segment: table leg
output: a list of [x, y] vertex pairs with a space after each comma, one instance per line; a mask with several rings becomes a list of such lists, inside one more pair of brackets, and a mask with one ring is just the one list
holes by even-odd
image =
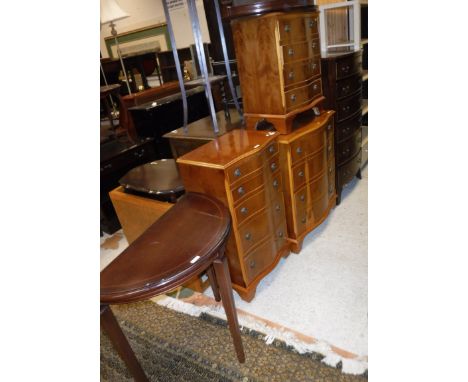
[[241, 363], [245, 363], [245, 356], [236, 312], [233, 295], [231, 281], [226, 257], [223, 257], [214, 261], [213, 265], [223, 305], [226, 313], [229, 329], [232, 337], [239, 362]]
[[108, 335], [113, 345], [124, 362], [132, 375], [137, 382], [149, 382], [135, 355], [120, 327], [112, 311], [108, 305], [101, 305], [101, 312], [100, 321], [102, 327]]
[[214, 274], [213, 266], [210, 266], [207, 270], [207, 274], [210, 285], [213, 291], [214, 296], [216, 301], [221, 301], [221, 298], [219, 292], [218, 283], [216, 279], [215, 272]]

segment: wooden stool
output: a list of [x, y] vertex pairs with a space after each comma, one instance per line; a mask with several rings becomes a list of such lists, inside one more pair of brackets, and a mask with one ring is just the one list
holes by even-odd
[[222, 301], [226, 314], [229, 327], [239, 362], [246, 362], [234, 302], [228, 266], [224, 251], [231, 226], [230, 213], [222, 203], [208, 196], [195, 193], [189, 193], [184, 196], [165, 214], [149, 228], [101, 272], [101, 296], [101, 325], [108, 334], [117, 351], [126, 364], [136, 381], [148, 381], [131, 348], [120, 328], [108, 304], [121, 304], [145, 300], [176, 288], [195, 276], [206, 270], [216, 299]]

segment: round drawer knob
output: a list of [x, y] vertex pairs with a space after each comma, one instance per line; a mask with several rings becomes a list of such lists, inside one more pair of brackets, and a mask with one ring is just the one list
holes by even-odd
[[332, 172], [332, 168], [330, 166], [329, 171], [330, 175]]
[[246, 207], [242, 207], [240, 211], [241, 213], [245, 215], [246, 213], [247, 215], [248, 209]]
[[296, 153], [301, 154], [302, 153], [302, 149], [303, 148], [299, 147], [296, 149]]
[[281, 209], [279, 204], [278, 203], [275, 207], [275, 210], [279, 212], [280, 210]]
[[273, 153], [275, 150], [274, 146], [272, 144], [268, 149], [269, 153]]
[[312, 21], [309, 21], [309, 28], [313, 28], [314, 24], [314, 20], [310, 20]]
[[271, 170], [274, 171], [277, 169], [277, 166], [275, 162], [273, 162], [270, 166]]
[[273, 182], [273, 187], [276, 188], [278, 187], [278, 181], [275, 179]]
[[304, 224], [306, 221], [306, 217], [303, 217], [301, 220], [302, 223]]
[[242, 195], [245, 193], [245, 190], [242, 186], [238, 188], [238, 192], [241, 196]]
[[288, 54], [289, 56], [293, 56], [294, 54], [294, 49], [290, 48], [289, 47]]
[[256, 262], [255, 264], [255, 260], [251, 260], [249, 263], [250, 268], [255, 268]]
[[301, 202], [302, 201], [305, 201], [305, 196], [303, 193], [300, 197]]
[[245, 238], [246, 240], [250, 240], [251, 238], [251, 232], [250, 234], [249, 232], [245, 234]]
[[331, 145], [329, 145], [328, 148], [328, 152], [331, 152]]
[[330, 124], [328, 124], [327, 129], [328, 130], [330, 131], [332, 129], [332, 125]]
[[241, 172], [239, 168], [236, 168], [234, 172], [234, 174], [237, 178], [238, 177], [241, 175]]
[[303, 177], [304, 175], [303, 171], [299, 171], [298, 175], [299, 177]]
[[289, 24], [286, 24], [284, 27], [285, 32], [290, 32], [291, 28]]
[[292, 94], [290, 98], [292, 102], [295, 102], [296, 100], [296, 95], [294, 94]]
[[284, 235], [282, 231], [279, 231], [278, 234], [278, 235], [281, 239]]
[[333, 187], [331, 184], [329, 188], [329, 193], [332, 193], [333, 191]]
[[318, 85], [319, 84], [314, 84], [313, 89], [313, 90], [317, 90], [319, 88]]
[[288, 75], [289, 79], [293, 79], [294, 77], [294, 73], [292, 70], [291, 73], [290, 71]]

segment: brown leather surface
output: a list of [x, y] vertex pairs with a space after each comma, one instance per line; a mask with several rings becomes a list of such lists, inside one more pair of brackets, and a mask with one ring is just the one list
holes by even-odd
[[214, 198], [205, 195], [194, 193], [187, 193], [173, 207], [158, 220], [102, 271], [100, 276], [101, 288], [101, 303], [125, 303], [145, 299], [160, 294], [177, 286], [206, 269], [219, 255], [219, 249], [223, 247], [230, 231], [231, 223], [229, 212], [225, 206]]

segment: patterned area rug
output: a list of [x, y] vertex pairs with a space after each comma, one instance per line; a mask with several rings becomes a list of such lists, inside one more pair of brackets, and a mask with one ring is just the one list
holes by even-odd
[[[206, 381], [240, 381], [244, 382], [255, 381], [282, 382], [286, 381], [343, 382], [367, 381], [367, 373], [360, 376], [343, 374], [340, 369], [328, 366], [320, 361], [323, 356], [316, 353], [300, 354], [277, 339], [272, 345], [266, 345], [261, 334], [244, 328], [242, 336], [247, 361], [242, 365], [237, 362], [231, 338], [224, 321], [205, 314], [199, 317], [194, 317], [171, 310], [149, 301], [145, 302], [111, 307], [146, 374], [151, 381], [185, 381], [189, 382]], [[133, 380], [105, 334], [101, 331], [101, 381], [116, 382]]]

